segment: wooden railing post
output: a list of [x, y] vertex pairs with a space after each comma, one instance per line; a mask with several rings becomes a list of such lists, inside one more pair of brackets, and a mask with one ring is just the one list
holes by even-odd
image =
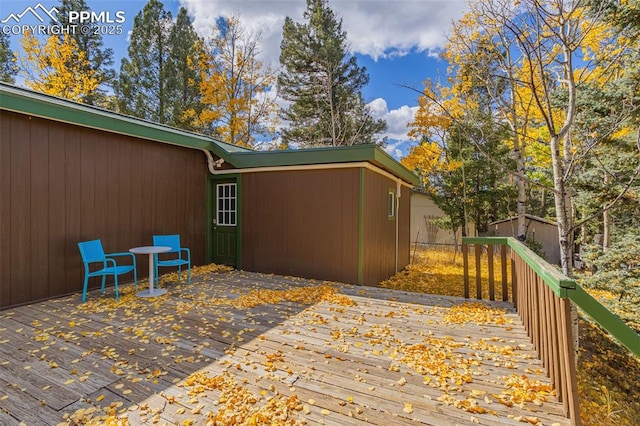
[[[501, 245], [501, 264], [502, 286], [502, 301], [508, 301], [509, 299], [507, 283], [507, 249], [506, 245]], [[513, 273], [512, 278], [513, 280]], [[515, 301], [515, 295], [514, 298]]]
[[488, 272], [489, 294], [489, 299], [494, 302], [495, 296], [494, 273], [494, 258], [493, 253], [494, 245], [490, 244], [487, 247], [487, 252]]
[[580, 425], [581, 423], [579, 408], [579, 401], [577, 389], [577, 382], [575, 360], [572, 335], [571, 312], [571, 301], [565, 298], [560, 300], [560, 315], [561, 319], [559, 325], [562, 327], [560, 331], [562, 338], [561, 344], [563, 348], [562, 352], [563, 358], [561, 363], [565, 368], [565, 378], [564, 382], [566, 386], [564, 394], [566, 399], [563, 401], [566, 413], [574, 425]]
[[518, 309], [520, 303], [518, 289], [518, 274], [516, 268], [516, 262], [515, 258], [516, 254], [512, 251], [511, 258], [511, 272], [512, 294], [512, 300], [516, 309]]
[[475, 261], [476, 283], [476, 298], [480, 301], [482, 298], [481, 272], [481, 256], [482, 244], [475, 244]]
[[[469, 277], [468, 242], [475, 246], [476, 286], [476, 298], [482, 299], [481, 272], [481, 255], [482, 247], [487, 246], [489, 298], [495, 301], [495, 287], [494, 248], [496, 243], [501, 245], [500, 254], [502, 281], [502, 300], [509, 300], [509, 290], [507, 276], [507, 257], [511, 263], [511, 298], [534, 347], [557, 393], [558, 400], [563, 403], [566, 416], [570, 418], [573, 425], [581, 425], [577, 389], [576, 368], [573, 348], [572, 331], [570, 316], [570, 302], [564, 292], [567, 279], [528, 249], [520, 242], [514, 239], [468, 238], [463, 244], [465, 297], [469, 297]], [[507, 255], [507, 245], [511, 248], [509, 257]]]
[[469, 273], [468, 250], [468, 245], [465, 243], [462, 244], [463, 264], [463, 268], [464, 290], [464, 297], [468, 299], [470, 294], [469, 285]]

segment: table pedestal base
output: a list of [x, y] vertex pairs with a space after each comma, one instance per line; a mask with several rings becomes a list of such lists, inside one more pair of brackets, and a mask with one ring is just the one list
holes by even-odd
[[142, 297], [144, 298], [161, 296], [167, 293], [167, 289], [158, 288], [160, 289], [154, 289], [153, 292], [148, 289], [136, 293], [136, 296]]

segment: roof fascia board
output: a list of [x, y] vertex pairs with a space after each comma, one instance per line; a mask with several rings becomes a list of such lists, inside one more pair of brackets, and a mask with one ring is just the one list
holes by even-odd
[[354, 168], [370, 170], [394, 181], [400, 180], [400, 184], [405, 186], [411, 188], [411, 184], [392, 174], [380, 167], [367, 161], [360, 162], [338, 163], [326, 163], [299, 165], [270, 166], [239, 169], [232, 169], [216, 170], [215, 176], [233, 175], [251, 173], [277, 172], [280, 171], [298, 171], [319, 170], [342, 169]]
[[205, 136], [146, 121], [94, 107], [4, 84], [0, 84], [0, 108], [10, 111], [16, 112], [104, 131], [181, 146], [186, 148], [211, 150], [219, 157], [229, 160], [227, 151], [216, 145], [212, 139]]
[[243, 150], [233, 151], [225, 149], [225, 143], [216, 141], [210, 137], [151, 122], [99, 108], [82, 104], [0, 82], [0, 108], [11, 111], [109, 132], [195, 149], [208, 150], [237, 169], [286, 166], [364, 162], [369, 162], [413, 185], [418, 185], [418, 177], [403, 166], [378, 146], [371, 144], [342, 147], [329, 147], [292, 150], [259, 151]]
[[230, 163], [241, 169], [262, 168], [345, 163], [369, 162], [389, 172], [395, 176], [415, 186], [418, 182], [417, 176], [396, 161], [376, 145], [356, 145], [345, 147], [334, 147], [276, 151], [235, 152], [229, 154], [231, 158]]
[[376, 150], [374, 152], [374, 161], [382, 165], [386, 169], [393, 174], [405, 180], [415, 186], [419, 184], [419, 180], [417, 175], [416, 175], [393, 158], [387, 152], [376, 146]]

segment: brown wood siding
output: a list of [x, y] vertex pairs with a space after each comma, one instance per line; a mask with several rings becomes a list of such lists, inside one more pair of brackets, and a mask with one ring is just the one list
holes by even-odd
[[357, 283], [358, 247], [358, 219], [359, 169], [342, 169], [248, 173], [242, 176], [242, 268], [248, 270], [352, 283]]
[[[0, 308], [81, 291], [84, 272], [77, 242], [99, 238], [107, 252], [123, 252], [132, 247], [152, 244], [152, 234], [179, 233], [183, 245], [191, 249], [192, 264], [201, 265], [205, 262], [206, 180], [208, 174], [205, 155], [200, 151], [89, 129], [1, 110], [0, 121]], [[138, 277], [146, 277], [148, 269], [147, 256], [138, 256]], [[99, 286], [99, 277], [89, 282], [92, 289]], [[126, 282], [132, 279], [132, 274], [123, 277]]]
[[390, 277], [395, 273], [395, 219], [388, 218], [387, 199], [389, 191], [396, 192], [396, 181], [369, 170], [365, 170], [364, 181], [364, 228], [363, 285], [377, 286], [381, 281]]
[[398, 212], [399, 222], [399, 242], [398, 247], [399, 251], [398, 258], [398, 270], [404, 269], [410, 262], [410, 246], [412, 237], [410, 233], [411, 221], [411, 200], [412, 192], [409, 187], [402, 185], [401, 190], [400, 204]]

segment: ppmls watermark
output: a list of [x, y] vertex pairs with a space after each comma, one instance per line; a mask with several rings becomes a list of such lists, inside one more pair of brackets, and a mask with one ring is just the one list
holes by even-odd
[[115, 11], [68, 11], [65, 24], [58, 19], [59, 10], [55, 7], [47, 8], [39, 2], [34, 6], [29, 6], [17, 13], [11, 13], [0, 21], [0, 29], [3, 34], [10, 35], [22, 35], [29, 32], [33, 35], [59, 35], [63, 34], [102, 35], [119, 35], [124, 33], [123, 25], [126, 20], [125, 12], [121, 10]]

